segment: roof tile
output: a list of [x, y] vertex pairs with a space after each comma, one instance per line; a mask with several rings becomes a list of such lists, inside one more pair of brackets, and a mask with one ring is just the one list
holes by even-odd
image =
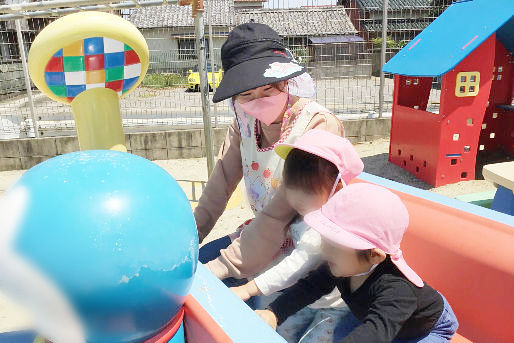
[[[139, 28], [179, 27], [192, 27], [194, 23], [191, 6], [165, 5], [167, 6], [161, 6], [141, 7], [133, 10], [128, 19], [131, 22]], [[212, 19], [212, 25], [217, 26], [233, 26], [234, 20], [234, 4], [233, 0], [212, 0], [205, 1], [206, 13], [211, 2], [213, 6]], [[208, 16], [204, 15], [204, 21], [206, 22]]]
[[253, 20], [258, 23], [266, 24], [270, 26], [282, 36], [328, 35], [337, 35], [354, 34], [358, 32], [353, 25], [344, 8], [339, 6], [328, 8], [310, 8], [288, 9], [277, 9], [247, 10], [239, 11], [236, 16], [236, 24], [240, 24], [249, 22]]

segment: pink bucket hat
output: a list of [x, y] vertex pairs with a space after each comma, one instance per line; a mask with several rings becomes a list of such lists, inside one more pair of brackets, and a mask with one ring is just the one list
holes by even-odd
[[308, 131], [296, 140], [295, 144], [277, 144], [275, 151], [281, 158], [286, 159], [290, 151], [294, 149], [299, 149], [318, 156], [331, 162], [336, 166], [339, 171], [341, 179], [346, 185], [363, 171], [364, 165], [353, 146], [348, 139], [342, 137], [320, 129], [313, 129]]
[[365, 183], [356, 183], [344, 188], [338, 192], [319, 210], [307, 214], [304, 219], [307, 224], [322, 235], [326, 239], [340, 245], [359, 250], [377, 248], [389, 255], [392, 261], [405, 276], [409, 280], [418, 287], [423, 287], [423, 280], [407, 265], [400, 248], [400, 243], [409, 223], [408, 211], [399, 197], [387, 189], [373, 184]]

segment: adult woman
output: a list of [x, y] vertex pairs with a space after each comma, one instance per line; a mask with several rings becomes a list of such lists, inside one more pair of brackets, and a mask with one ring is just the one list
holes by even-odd
[[249, 23], [234, 28], [222, 48], [222, 59], [225, 75], [214, 97], [213, 102], [229, 99], [230, 107], [235, 111], [235, 118], [228, 131], [226, 139], [220, 151], [219, 159], [195, 210], [195, 217], [201, 240], [208, 234], [223, 211], [230, 196], [243, 176], [250, 204], [256, 218], [234, 234], [209, 243], [200, 250], [200, 261], [206, 264], [218, 278], [225, 279], [231, 277], [239, 279], [251, 276], [260, 271], [276, 258], [285, 241], [288, 224], [297, 214], [286, 202], [283, 188], [279, 185], [284, 161], [273, 152], [274, 144], [286, 142], [292, 143], [306, 131], [315, 128], [324, 130], [343, 136], [343, 128], [339, 120], [325, 108], [310, 99], [292, 95], [290, 90], [295, 86], [298, 95], [309, 82], [303, 67], [293, 60], [277, 33], [265, 24]]

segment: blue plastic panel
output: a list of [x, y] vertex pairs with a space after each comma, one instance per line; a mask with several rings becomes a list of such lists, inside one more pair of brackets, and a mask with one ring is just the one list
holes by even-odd
[[286, 343], [286, 341], [280, 336], [231, 291], [203, 265], [199, 263], [193, 284], [190, 293], [202, 306], [233, 341], [235, 343]]
[[507, 49], [514, 51], [514, 0], [470, 0], [454, 3], [423, 31], [408, 44], [387, 63], [383, 67], [384, 72], [412, 76], [439, 76], [445, 74], [458, 64], [470, 53], [494, 33], [498, 31], [498, 37]]
[[444, 196], [438, 194], [403, 184], [370, 174], [363, 172], [358, 177], [359, 179], [377, 184], [392, 189], [415, 196], [451, 207], [493, 220], [514, 227], [514, 216], [512, 216], [472, 204]]

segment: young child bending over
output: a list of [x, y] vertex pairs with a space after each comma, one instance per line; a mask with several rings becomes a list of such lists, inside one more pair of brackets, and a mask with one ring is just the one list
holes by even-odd
[[263, 311], [258, 311], [259, 315], [273, 327], [284, 322], [287, 318], [337, 287], [343, 299], [360, 323], [344, 338], [338, 342], [350, 343], [393, 342], [412, 342], [435, 343], [449, 342], [458, 327], [458, 322], [449, 304], [443, 296], [425, 283], [407, 264], [400, 249], [401, 240], [409, 222], [409, 216], [406, 208], [398, 196], [385, 188], [367, 183], [357, 183], [344, 188], [333, 196], [321, 209], [308, 214], [304, 218], [307, 224], [321, 234], [323, 255], [326, 263], [287, 290]]
[[[345, 138], [320, 130], [313, 129], [307, 132], [293, 145], [280, 144], [274, 149], [285, 161], [283, 175], [287, 201], [301, 216], [319, 208], [340, 188], [362, 172], [364, 165], [350, 142]], [[246, 284], [232, 289], [242, 300], [258, 295], [268, 295], [291, 286], [321, 264], [321, 238], [318, 233], [308, 227], [299, 216], [290, 226], [289, 234], [295, 249], [277, 264], [267, 270]], [[279, 327], [278, 331], [289, 343], [296, 343], [301, 339], [301, 343], [331, 342], [336, 323], [350, 313], [337, 289], [333, 286], [330, 292], [309, 306], [303, 309], [288, 319]]]

